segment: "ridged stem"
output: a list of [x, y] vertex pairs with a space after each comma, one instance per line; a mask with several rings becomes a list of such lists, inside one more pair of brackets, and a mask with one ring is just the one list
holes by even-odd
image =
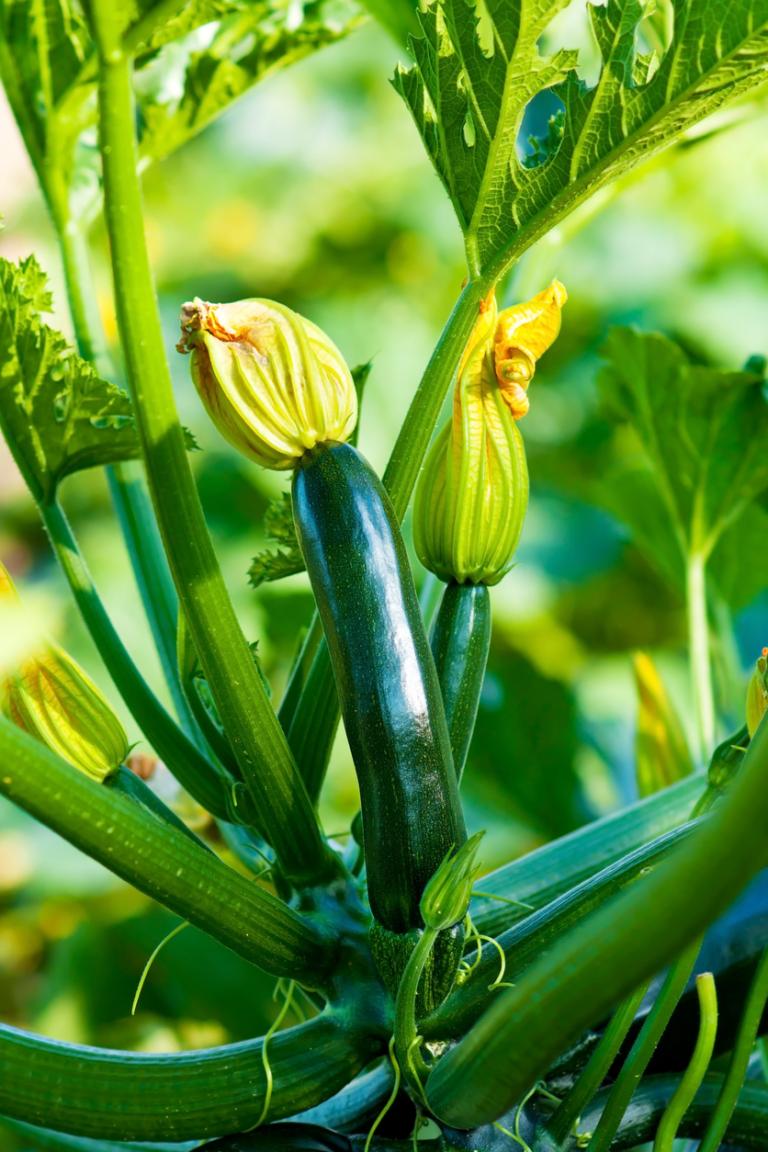
[[635, 1090], [643, 1076], [685, 988], [691, 976], [700, 947], [699, 940], [694, 945], [686, 950], [670, 969], [649, 1013], [611, 1089], [602, 1115], [589, 1145], [589, 1152], [607, 1152]]
[[572, 1131], [584, 1109], [599, 1089], [610, 1069], [630, 1029], [649, 985], [644, 982], [615, 1012], [577, 1081], [563, 1102], [557, 1109], [547, 1124], [547, 1130], [559, 1144], [564, 1142]]
[[[655, 795], [640, 801], [621, 811], [591, 823], [505, 865], [482, 878], [482, 890], [491, 895], [473, 898], [470, 911], [476, 927], [485, 934], [497, 936], [527, 914], [526, 904], [541, 907], [609, 865], [688, 820], [693, 805], [706, 789], [706, 778], [702, 773], [689, 777]], [[521, 901], [524, 905], [504, 903], [506, 900]]]
[[[0, 1024], [0, 1112], [17, 1119], [81, 1135], [120, 1140], [195, 1140], [246, 1130], [258, 1122], [264, 1103], [266, 1085], [261, 1039], [216, 1048], [165, 1055], [143, 1054], [67, 1045]], [[268, 1118], [273, 1121], [320, 1103], [347, 1083], [370, 1057], [366, 1042], [354, 1038], [331, 1013], [271, 1037], [268, 1050], [273, 1082]]]
[[93, 782], [8, 721], [0, 717], [0, 793], [119, 876], [263, 969], [318, 987], [333, 960], [335, 945], [316, 924], [252, 882], [243, 878], [183, 832], [154, 816], [129, 796]]
[[483, 280], [470, 280], [459, 295], [412, 400], [384, 472], [383, 481], [398, 517], [402, 521], [406, 511], [444, 400], [457, 370], [460, 359], [478, 316], [481, 302], [487, 294], [490, 284]]
[[[670, 854], [673, 848], [693, 833], [693, 825], [689, 824], [650, 841], [569, 890], [495, 938], [504, 953], [506, 964], [505, 981], [517, 981], [536, 959], [551, 948], [561, 936], [591, 913], [608, 904], [622, 890], [636, 883]], [[437, 1011], [421, 1022], [421, 1031], [426, 1037], [443, 1039], [462, 1035], [500, 995], [499, 989], [488, 988], [498, 974], [500, 958], [496, 949], [487, 949], [466, 982], [455, 988], [448, 999]]]
[[[106, 468], [112, 497], [117, 509], [132, 564], [172, 699], [188, 735], [193, 739], [194, 731], [190, 724], [175, 670], [175, 644], [176, 598], [143, 479], [139, 473], [131, 474], [124, 464]], [[73, 219], [69, 203], [70, 189], [66, 187], [60, 173], [40, 161], [34, 165], [58, 240], [70, 313], [79, 354], [105, 376], [111, 377], [111, 365], [103, 339], [85, 232], [86, 223]], [[30, 146], [29, 131], [19, 110], [14, 108], [26, 142]]]
[[151, 493], [180, 601], [217, 707], [259, 814], [259, 821], [274, 848], [286, 875], [300, 883], [319, 880], [334, 868], [334, 858], [323, 840], [313, 807], [258, 673], [224, 585], [187, 458], [183, 432], [178, 421], [145, 240], [141, 196], [138, 181], [130, 59], [121, 42], [123, 11], [106, 0], [93, 0], [91, 15], [99, 59], [99, 127], [105, 187], [105, 217], [110, 241], [118, 321]]

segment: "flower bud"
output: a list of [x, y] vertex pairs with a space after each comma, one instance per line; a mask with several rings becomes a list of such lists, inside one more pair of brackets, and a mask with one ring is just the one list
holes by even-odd
[[768, 710], [768, 648], [763, 648], [752, 675], [748, 684], [746, 704], [746, 720], [750, 739], [754, 736], [763, 716]]
[[16, 673], [6, 678], [2, 693], [2, 711], [10, 720], [95, 781], [101, 782], [118, 769], [128, 754], [130, 746], [122, 725], [104, 696], [83, 670], [60, 648], [51, 644], [42, 655], [27, 659]]
[[0, 561], [0, 603], [9, 603], [18, 601], [18, 594], [8, 571]]
[[340, 351], [318, 327], [283, 305], [264, 299], [250, 299], [216, 306], [197, 299], [183, 306], [181, 318], [182, 338], [177, 349], [192, 352], [192, 378], [208, 413], [224, 437], [239, 450], [269, 469], [288, 469], [319, 443], [348, 440], [357, 421], [357, 399], [353, 379]]
[[651, 657], [644, 652], [637, 652], [632, 656], [638, 705], [635, 745], [637, 791], [642, 798], [665, 788], [694, 771], [694, 765], [680, 718]]
[[560, 328], [560, 308], [567, 298], [564, 287], [556, 281], [532, 300], [498, 314], [493, 293], [484, 302], [461, 362], [455, 391], [452, 419], [439, 433], [427, 457], [416, 494], [414, 521], [415, 548], [423, 565], [447, 582], [495, 584], [510, 570], [528, 503], [528, 473], [524, 445], [515, 421], [528, 410], [527, 388], [534, 373], [537, 359], [552, 344]]
[[425, 926], [434, 930], [444, 930], [462, 921], [468, 910], [472, 889], [480, 868], [475, 862], [475, 856], [484, 832], [480, 831], [468, 839], [457, 852], [450, 851], [425, 886], [420, 903], [420, 910]]

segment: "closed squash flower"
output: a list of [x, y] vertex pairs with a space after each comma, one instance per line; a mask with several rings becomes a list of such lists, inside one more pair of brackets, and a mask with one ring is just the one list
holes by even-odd
[[497, 314], [494, 297], [486, 301], [460, 365], [454, 397], [452, 417], [438, 435], [427, 458], [416, 494], [414, 532], [416, 549], [423, 565], [447, 582], [496, 585], [511, 567], [528, 504], [528, 473], [524, 444], [516, 422], [528, 411], [527, 389], [538, 359], [557, 337], [560, 325], [560, 310], [567, 296], [564, 287], [557, 281], [530, 301]]
[[347, 441], [357, 421], [357, 398], [351, 374], [339, 350], [319, 327], [283, 305], [264, 299], [249, 299], [228, 304], [210, 304], [197, 299], [182, 308], [182, 338], [177, 349], [192, 353], [192, 378], [206, 408], [222, 435], [237, 449], [268, 469], [291, 469], [311, 449], [322, 443]]

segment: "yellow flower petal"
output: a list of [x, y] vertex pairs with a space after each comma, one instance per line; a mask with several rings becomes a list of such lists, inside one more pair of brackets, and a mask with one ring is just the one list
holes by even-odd
[[567, 291], [560, 281], [554, 279], [549, 286], [530, 300], [503, 310], [499, 315], [495, 336], [495, 355], [497, 361], [508, 359], [519, 351], [527, 352], [535, 362], [548, 350], [559, 334], [561, 322], [561, 310], [567, 300]]

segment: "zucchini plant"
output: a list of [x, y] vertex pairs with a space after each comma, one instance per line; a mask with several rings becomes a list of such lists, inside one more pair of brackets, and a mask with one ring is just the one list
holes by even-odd
[[[729, 373], [699, 365], [668, 338], [627, 329], [611, 334], [600, 388], [616, 422], [632, 425], [645, 462], [641, 478], [614, 485], [611, 506], [644, 543], [650, 511], [664, 528], [662, 565], [685, 592], [697, 745], [692, 754], [652, 663], [638, 659], [640, 801], [483, 876], [481, 829], [468, 828], [459, 788], [476, 721], [491, 637], [493, 588], [509, 573], [525, 521], [529, 482], [524, 437], [530, 385], [568, 310], [560, 281], [500, 312], [496, 290], [521, 256], [603, 188], [763, 81], [768, 60], [767, 0], [664, 0], [653, 13], [639, 0], [587, 4], [600, 70], [587, 83], [574, 50], [549, 51], [547, 33], [568, 0], [371, 0], [366, 6], [404, 45], [410, 60], [393, 78], [459, 219], [467, 274], [380, 477], [354, 445], [362, 378], [314, 322], [271, 299], [182, 303], [180, 344], [206, 411], [232, 445], [255, 465], [290, 472], [292, 520], [282, 524], [284, 572], [306, 568], [317, 608], [277, 708], [228, 595], [189, 461], [195, 437], [179, 421], [146, 241], [139, 172], [183, 145], [263, 76], [356, 30], [366, 13], [313, 0], [299, 7], [276, 0], [0, 0], [0, 75], [57, 234], [76, 348], [44, 320], [52, 299], [37, 259], [0, 260], [0, 424], [94, 644], [144, 739], [212, 821], [201, 833], [126, 766], [128, 740], [101, 691], [68, 655], [38, 635], [27, 652], [3, 656], [0, 793], [110, 870], [287, 987], [285, 1007], [264, 1037], [169, 1055], [75, 1046], [0, 1023], [0, 1117], [23, 1145], [96, 1152], [204, 1146], [222, 1150], [607, 1150], [694, 1139], [702, 1150], [768, 1148], [768, 1087], [751, 1060], [764, 1028], [768, 964], [754, 908], [730, 918], [717, 960], [690, 985], [702, 939], [767, 862], [768, 684], [764, 651], [748, 688], [745, 728], [723, 740], [713, 700], [708, 580], [724, 540], [768, 493], [768, 419], [762, 363]], [[105, 468], [173, 704], [164, 708], [130, 654], [97, 591], [61, 502], [61, 482], [76, 471]], [[321, 827], [317, 806], [340, 717], [354, 758], [361, 805], [345, 849]], [[120, 356], [104, 340], [89, 264], [88, 231], [102, 213], [109, 246]], [[545, 136], [522, 158], [517, 145], [527, 111], [546, 92], [559, 103]], [[415, 590], [425, 568], [446, 585], [430, 628]], [[0, 611], [17, 615], [25, 594], [0, 570]], [[281, 1028], [297, 988], [310, 1006], [306, 1022]], [[400, 528], [414, 494], [415, 561], [410, 559]]]

